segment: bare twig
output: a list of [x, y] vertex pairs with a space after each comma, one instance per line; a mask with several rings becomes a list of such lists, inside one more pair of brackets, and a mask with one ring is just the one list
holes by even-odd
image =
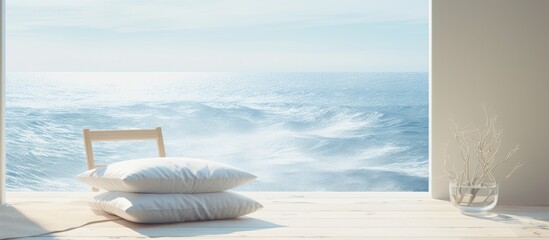
[[[486, 183], [498, 185], [502, 183], [510, 177], [514, 172], [524, 165], [519, 162], [515, 166], [502, 180], [498, 180], [494, 175], [495, 169], [503, 164], [508, 163], [515, 152], [519, 150], [518, 145], [510, 150], [503, 160], [498, 161], [497, 153], [499, 152], [503, 138], [503, 130], [497, 128], [496, 124], [497, 120], [497, 116], [490, 116], [484, 106], [485, 120], [484, 127], [481, 129], [468, 130], [469, 126], [465, 127], [460, 127], [452, 121], [453, 136], [456, 143], [463, 168], [459, 173], [455, 171], [453, 162], [448, 155], [448, 144], [446, 147], [446, 155], [444, 161], [444, 170], [450, 179], [458, 188], [454, 196], [458, 205], [462, 202], [466, 194], [468, 195], [467, 206], [472, 203], [482, 186], [486, 186]], [[488, 197], [492, 196], [494, 192], [490, 191]]]

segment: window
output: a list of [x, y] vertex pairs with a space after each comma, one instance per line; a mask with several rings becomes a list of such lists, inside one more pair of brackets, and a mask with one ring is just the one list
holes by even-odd
[[[81, 132], [83, 128], [98, 129], [163, 128], [167, 155], [198, 157], [229, 163], [258, 175], [258, 181], [240, 189], [259, 191], [428, 191], [428, 1], [199, 1], [192, 3], [180, 1], [147, 2], [119, 1], [12, 1], [7, 3], [7, 154], [8, 190], [87, 190], [86, 186], [77, 183], [73, 177], [86, 168]], [[97, 161], [107, 163], [130, 158], [155, 156], [154, 142], [132, 143], [99, 143], [95, 148]]]

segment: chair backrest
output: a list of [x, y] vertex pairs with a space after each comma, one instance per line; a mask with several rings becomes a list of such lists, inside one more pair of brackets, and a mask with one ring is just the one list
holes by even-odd
[[165, 149], [163, 139], [162, 131], [160, 127], [153, 129], [124, 130], [107, 130], [93, 131], [88, 129], [84, 129], [83, 132], [86, 155], [87, 159], [87, 164], [89, 170], [101, 165], [96, 165], [94, 161], [92, 142], [97, 141], [113, 141], [136, 140], [156, 140], [157, 144], [159, 157], [166, 157]]

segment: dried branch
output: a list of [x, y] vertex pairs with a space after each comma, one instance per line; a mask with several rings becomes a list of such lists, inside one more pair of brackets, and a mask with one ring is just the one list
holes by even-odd
[[511, 149], [503, 160], [497, 162], [499, 152], [503, 138], [503, 130], [497, 128], [497, 116], [490, 116], [484, 107], [485, 117], [485, 121], [482, 129], [468, 130], [468, 126], [464, 127], [460, 127], [452, 121], [453, 136], [464, 168], [458, 173], [455, 171], [453, 162], [448, 155], [447, 145], [446, 148], [446, 155], [444, 159], [444, 170], [447, 176], [454, 182], [459, 185], [468, 184], [474, 186], [479, 186], [486, 183], [500, 184], [507, 179], [519, 168], [524, 164], [518, 163], [506, 176], [503, 180], [499, 181], [494, 175], [494, 172], [500, 165], [508, 163], [515, 152], [519, 150], [518, 145]]

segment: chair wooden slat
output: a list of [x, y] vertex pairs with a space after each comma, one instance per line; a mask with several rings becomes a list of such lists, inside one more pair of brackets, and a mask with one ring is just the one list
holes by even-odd
[[[97, 141], [117, 141], [140, 140], [156, 140], [157, 144], [158, 152], [159, 157], [166, 157], [165, 149], [161, 127], [158, 127], [154, 129], [123, 130], [94, 130], [84, 129], [83, 132], [84, 142], [88, 169], [92, 169], [100, 165], [95, 164], [93, 152], [93, 147], [92, 142]], [[93, 188], [94, 192], [98, 189]]]

